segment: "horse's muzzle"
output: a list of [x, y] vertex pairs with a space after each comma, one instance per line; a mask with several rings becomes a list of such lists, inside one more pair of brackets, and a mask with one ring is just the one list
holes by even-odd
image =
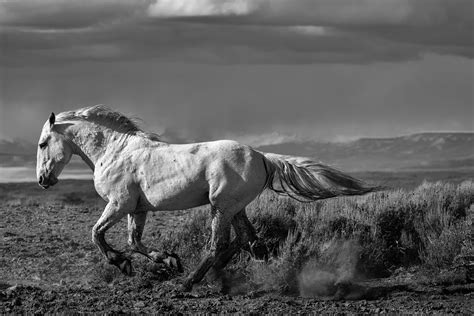
[[55, 185], [58, 181], [57, 177], [53, 174], [50, 174], [48, 177], [41, 175], [38, 180], [39, 185], [44, 189], [48, 189], [51, 186]]

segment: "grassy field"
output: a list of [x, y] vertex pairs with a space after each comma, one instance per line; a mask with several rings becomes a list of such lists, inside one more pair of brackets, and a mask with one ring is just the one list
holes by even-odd
[[[406, 305], [404, 311], [421, 311], [419, 303], [405, 301], [402, 297], [412, 297], [414, 292], [390, 296], [389, 291], [404, 291], [400, 286], [408, 284], [436, 286], [468, 285], [467, 293], [471, 293], [474, 241], [472, 232], [474, 216], [474, 183], [472, 175], [467, 173], [431, 172], [411, 173], [362, 173], [355, 176], [389, 187], [386, 191], [355, 197], [335, 198], [312, 203], [301, 203], [266, 191], [247, 207], [247, 212], [258, 233], [262, 246], [266, 247], [270, 255], [266, 261], [255, 260], [248, 252], [241, 251], [221, 274], [200, 284], [196, 294], [203, 299], [200, 303], [191, 296], [183, 302], [174, 290], [188, 272], [196, 266], [208, 244], [210, 236], [209, 207], [173, 212], [150, 213], [145, 230], [144, 243], [154, 248], [175, 252], [182, 258], [186, 272], [179, 277], [138, 257], [133, 259], [136, 276], [128, 279], [106, 263], [90, 240], [90, 230], [106, 205], [95, 192], [91, 181], [65, 180], [49, 190], [43, 190], [33, 183], [0, 184], [1, 218], [0, 231], [3, 238], [0, 278], [5, 284], [36, 284], [34, 288], [23, 288], [12, 294], [3, 294], [0, 287], [0, 306], [10, 306], [8, 311], [33, 311], [36, 303], [31, 297], [39, 294], [42, 311], [54, 311], [58, 304], [77, 302], [73, 311], [88, 311], [109, 310], [98, 302], [90, 303], [93, 297], [104, 294], [101, 300], [119, 302], [125, 306], [124, 312], [137, 311], [122, 297], [146, 292], [149, 297], [144, 310], [153, 312], [155, 304], [163, 304], [175, 310], [213, 311], [217, 300], [208, 286], [214, 286], [237, 298], [225, 301], [237, 311], [249, 311], [247, 304], [263, 304], [272, 299], [259, 293], [279, 293], [275, 308], [266, 311], [291, 311], [286, 306], [285, 295], [314, 299], [309, 301], [301, 301], [295, 311], [312, 304], [326, 311], [329, 305], [337, 312], [341, 310], [336, 303], [322, 303], [321, 298], [335, 300], [380, 299], [374, 306], [391, 306], [390, 299]], [[107, 240], [118, 249], [126, 251], [126, 221], [122, 221], [107, 233]], [[464, 293], [439, 299], [449, 311], [464, 311]], [[416, 300], [429, 301], [427, 291], [416, 289], [420, 295]], [[17, 299], [27, 300], [29, 305], [14, 307]], [[354, 312], [364, 308], [361, 300], [354, 302]], [[57, 295], [53, 301], [48, 289], [52, 286]], [[374, 286], [361, 285], [371, 281], [376, 280]], [[68, 295], [59, 295], [66, 290]]]

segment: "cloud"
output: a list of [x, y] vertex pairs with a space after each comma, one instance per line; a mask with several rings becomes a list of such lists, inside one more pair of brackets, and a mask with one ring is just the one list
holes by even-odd
[[463, 56], [471, 59], [474, 55], [472, 32], [471, 1], [459, 0], [281, 0], [159, 0], [125, 1], [99, 0], [85, 3], [62, 0], [52, 0], [10, 1], [0, 1], [0, 36], [2, 43], [0, 66], [44, 65], [62, 63], [96, 61], [105, 62], [139, 60], [215, 64], [280, 64], [393, 62], [417, 59], [428, 53]]
[[132, 1], [120, 0], [98, 0], [85, 2], [62, 0], [30, 0], [26, 1], [4, 0], [0, 2], [0, 25], [46, 29], [64, 29], [81, 28], [96, 25], [100, 25], [136, 16], [143, 15], [151, 1], [143, 0]]
[[164, 17], [180, 17], [205, 16], [209, 17], [224, 16], [241, 16], [243, 21], [250, 21], [257, 24], [263, 24], [267, 23], [293, 25], [364, 25], [394, 25], [425, 26], [445, 24], [454, 22], [458, 24], [473, 25], [472, 0], [335, 0], [196, 0], [157, 0], [148, 7], [148, 13], [153, 16]]
[[[148, 8], [150, 16], [187, 19], [192, 22], [243, 25], [284, 26], [300, 28], [302, 32], [311, 30], [316, 31], [326, 28], [333, 28], [358, 38], [362, 35], [375, 41], [384, 40], [396, 43], [415, 45], [412, 55], [417, 55], [417, 51], [450, 54], [470, 57], [474, 56], [474, 40], [471, 32], [474, 27], [473, 5], [472, 0], [317, 0], [252, 0], [222, 1], [218, 0], [172, 1], [157, 0]], [[318, 32], [305, 32], [308, 36], [321, 34]], [[318, 29], [310, 29], [311, 25]]]
[[198, 141], [227, 138], [254, 145], [266, 144], [294, 139], [341, 140], [348, 136], [390, 136], [425, 130], [472, 130], [472, 88], [473, 78], [471, 60], [449, 56], [428, 55], [419, 60], [400, 63], [287, 65], [205, 65], [174, 63], [156, 63], [146, 59], [125, 61], [122, 57], [116, 61], [98, 62], [72, 62], [34, 67], [22, 66], [0, 70], [2, 89], [0, 96], [0, 135], [22, 137], [36, 142], [41, 127], [51, 111], [58, 112], [101, 103], [125, 113], [140, 117], [144, 120], [144, 129], [161, 133], [172, 142]]
[[308, 26], [284, 27], [286, 26], [264, 27], [249, 25], [223, 25], [193, 24], [170, 21], [158, 21], [142, 23], [131, 21], [125, 23], [78, 30], [39, 30], [8, 29], [1, 31], [3, 40], [7, 44], [0, 59], [0, 63], [11, 66], [87, 61], [105, 61], [148, 60], [152, 61], [225, 64], [298, 64], [320, 62], [366, 63], [377, 61], [393, 61], [419, 58], [419, 51], [411, 45], [398, 44], [382, 39], [373, 39], [363, 34], [355, 34], [327, 28]]
[[222, 16], [251, 16], [254, 23], [292, 24], [342, 24], [391, 23], [397, 23], [403, 20], [411, 13], [412, 3], [408, 0], [274, 0], [229, 0], [225, 1], [219, 0], [157, 0], [148, 7], [148, 13], [153, 16], [164, 17], [180, 17], [205, 16], [209, 17]]
[[152, 16], [162, 17], [185, 16], [201, 16], [224, 15], [241, 15], [248, 14], [255, 10], [258, 7], [259, 1], [235, 0], [223, 0], [219, 1], [209, 0], [186, 0], [188, 1], [180, 0], [160, 0], [150, 5], [147, 12]]

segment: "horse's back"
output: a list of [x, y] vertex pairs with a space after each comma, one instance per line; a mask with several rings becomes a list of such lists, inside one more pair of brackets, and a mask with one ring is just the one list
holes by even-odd
[[218, 141], [199, 143], [144, 147], [134, 152], [135, 178], [142, 192], [141, 200], [145, 207], [157, 209], [180, 209], [192, 207], [209, 203], [218, 195], [237, 195], [236, 198], [254, 191], [264, 185], [265, 177], [261, 154], [247, 146], [234, 141], [222, 140]]
[[234, 177], [239, 179], [243, 182], [248, 182], [254, 173], [256, 168], [263, 166], [262, 155], [248, 146], [232, 140], [218, 140], [216, 141], [177, 145], [170, 145], [168, 149], [164, 148], [159, 154], [161, 156], [169, 155], [184, 162], [181, 169], [182, 173], [201, 174], [203, 171], [208, 183], [215, 181], [219, 178], [223, 181], [228, 180]]

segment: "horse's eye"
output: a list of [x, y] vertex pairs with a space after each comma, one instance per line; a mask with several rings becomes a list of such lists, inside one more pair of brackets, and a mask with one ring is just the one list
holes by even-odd
[[39, 144], [40, 149], [44, 149], [47, 145], [47, 142], [42, 142], [44, 143]]

